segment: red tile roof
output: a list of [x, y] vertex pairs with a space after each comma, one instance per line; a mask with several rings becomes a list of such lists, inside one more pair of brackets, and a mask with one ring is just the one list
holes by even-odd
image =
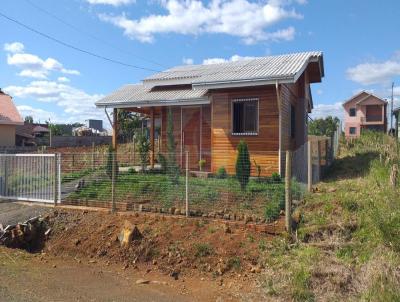
[[4, 124], [19, 125], [23, 124], [23, 122], [22, 118], [13, 102], [11, 97], [0, 90], [0, 124]]

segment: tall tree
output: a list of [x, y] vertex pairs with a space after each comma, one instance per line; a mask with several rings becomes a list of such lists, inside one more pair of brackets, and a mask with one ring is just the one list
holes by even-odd
[[29, 115], [30, 116], [25, 116], [24, 122], [25, 121], [27, 123], [32, 124], [33, 122], [33, 117]]
[[167, 159], [167, 172], [170, 177], [172, 181], [172, 182], [177, 184], [179, 180], [179, 166], [177, 165], [176, 158], [176, 146], [174, 138], [173, 120], [172, 111], [171, 107], [169, 107], [167, 121], [167, 152], [168, 150]]
[[238, 155], [237, 153], [236, 168], [236, 177], [238, 180], [240, 184], [242, 191], [244, 191], [249, 181], [251, 166], [250, 157], [247, 144], [242, 140], [241, 140], [237, 147]]
[[329, 117], [316, 119], [309, 122], [308, 130], [308, 134], [313, 135], [324, 136], [322, 135], [328, 136], [332, 136], [337, 129], [338, 126], [340, 122], [339, 118], [337, 117], [327, 116]]

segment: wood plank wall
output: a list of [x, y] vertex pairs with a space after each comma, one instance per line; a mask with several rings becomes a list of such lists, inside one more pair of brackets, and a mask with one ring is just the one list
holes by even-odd
[[[236, 150], [237, 146], [241, 139], [247, 142], [251, 156], [252, 166], [252, 175], [256, 175], [255, 166], [253, 160], [256, 160], [257, 164], [261, 166], [263, 176], [269, 176], [274, 172], [278, 172], [279, 167], [278, 162], [279, 138], [279, 132], [278, 123], [279, 117], [275, 87], [273, 86], [264, 86], [250, 89], [245, 88], [211, 92], [212, 110], [212, 127], [211, 131], [212, 157], [212, 171], [216, 172], [220, 166], [224, 166], [229, 174], [235, 174]], [[257, 136], [235, 136], [231, 134], [231, 100], [238, 98], [254, 98], [259, 98], [259, 132]]]

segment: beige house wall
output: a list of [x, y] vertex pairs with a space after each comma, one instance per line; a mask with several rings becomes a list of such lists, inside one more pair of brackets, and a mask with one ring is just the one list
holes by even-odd
[[16, 126], [14, 125], [1, 125], [0, 123], [0, 147], [4, 147], [15, 146], [15, 138], [16, 134], [15, 132]]

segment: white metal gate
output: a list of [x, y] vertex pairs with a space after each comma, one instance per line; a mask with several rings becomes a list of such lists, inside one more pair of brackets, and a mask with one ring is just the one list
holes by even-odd
[[0, 154], [0, 199], [58, 203], [56, 202], [60, 200], [60, 166], [57, 154]]

